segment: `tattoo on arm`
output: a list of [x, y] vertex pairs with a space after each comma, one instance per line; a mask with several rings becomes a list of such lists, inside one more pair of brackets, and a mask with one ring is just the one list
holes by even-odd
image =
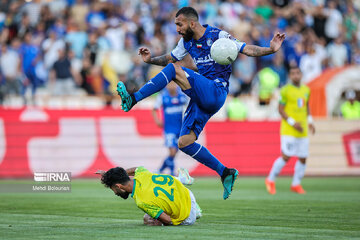
[[176, 61], [171, 55], [167, 54], [168, 55], [164, 55], [156, 57], [152, 57], [150, 61], [150, 64], [158, 65], [162, 66], [166, 66], [167, 64], [176, 62]]
[[248, 56], [251, 56], [255, 57], [268, 55], [274, 53], [272, 49], [268, 47], [261, 47], [254, 45], [246, 45], [243, 50], [243, 53]]

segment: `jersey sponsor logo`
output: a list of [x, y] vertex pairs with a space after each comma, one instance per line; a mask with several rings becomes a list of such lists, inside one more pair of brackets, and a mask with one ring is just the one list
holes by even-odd
[[182, 113], [183, 109], [183, 106], [174, 106], [170, 107], [168, 107], [163, 111], [167, 114], [171, 114]]
[[198, 59], [194, 58], [193, 57], [194, 62], [196, 65], [199, 64], [201, 64], [213, 62], [215, 61], [212, 59], [210, 54], [206, 55], [208, 56], [197, 58]]
[[178, 104], [179, 103], [179, 99], [177, 98], [172, 98], [171, 101], [172, 104]]

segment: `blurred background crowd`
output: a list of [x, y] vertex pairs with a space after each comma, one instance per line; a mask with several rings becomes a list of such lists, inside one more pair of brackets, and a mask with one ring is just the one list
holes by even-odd
[[304, 84], [310, 82], [328, 68], [360, 64], [360, 0], [338, 0], [221, 0], [180, 0], [159, 1], [153, 0], [0, 0], [0, 104], [11, 105], [11, 97], [16, 96], [22, 99], [24, 104], [37, 104], [37, 95], [43, 98], [74, 96], [84, 97], [93, 95], [101, 98], [105, 104], [110, 104], [115, 96], [116, 82], [124, 81], [128, 89], [137, 89], [158, 72], [160, 67], [144, 64], [137, 53], [139, 46], [148, 46], [154, 56], [171, 52], [179, 39], [174, 22], [175, 13], [179, 8], [190, 5], [199, 11], [200, 23], [213, 25], [227, 31], [242, 42], [268, 47], [274, 32], [286, 32], [286, 38], [281, 51], [275, 54], [258, 58], [251, 58], [241, 54], [233, 65], [233, 74], [230, 81], [230, 93], [235, 96], [255, 96], [259, 105], [268, 105], [277, 89], [287, 83], [287, 69], [292, 65], [299, 65], [302, 71]]

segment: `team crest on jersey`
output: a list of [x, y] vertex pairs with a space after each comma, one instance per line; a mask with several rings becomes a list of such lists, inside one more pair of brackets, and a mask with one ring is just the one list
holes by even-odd
[[178, 104], [179, 103], [179, 99], [177, 98], [172, 98], [171, 101], [172, 104]]
[[207, 39], [207, 45], [210, 47], [213, 43], [212, 39]]
[[302, 108], [303, 107], [305, 102], [303, 98], [298, 98], [297, 100], [297, 104], [299, 108]]

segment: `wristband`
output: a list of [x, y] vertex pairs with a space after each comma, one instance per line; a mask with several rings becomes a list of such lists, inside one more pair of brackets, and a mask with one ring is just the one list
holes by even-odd
[[313, 124], [313, 119], [311, 115], [308, 115], [307, 119], [308, 123], [309, 124]]
[[296, 122], [293, 118], [289, 117], [288, 116], [287, 120], [286, 120], [289, 125], [294, 126]]

